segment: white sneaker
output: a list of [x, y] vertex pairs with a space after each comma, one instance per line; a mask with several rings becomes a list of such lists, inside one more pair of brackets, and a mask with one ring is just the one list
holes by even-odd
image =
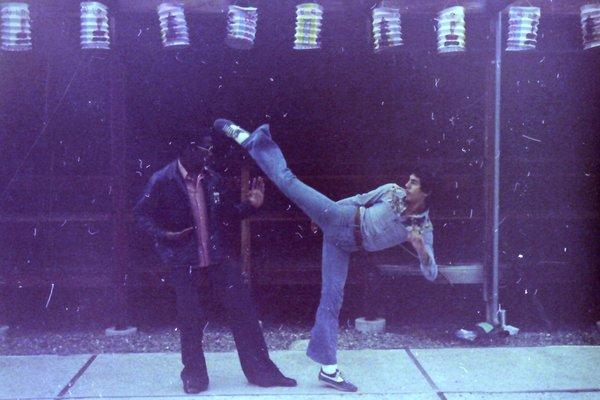
[[348, 392], [355, 392], [359, 389], [350, 382], [346, 381], [340, 371], [338, 370], [333, 374], [327, 374], [321, 369], [318, 376], [318, 380], [323, 383], [337, 390]]
[[236, 125], [232, 121], [225, 119], [216, 119], [213, 125], [215, 129], [222, 132], [229, 137], [235, 140], [240, 145], [250, 137], [250, 133], [242, 128]]

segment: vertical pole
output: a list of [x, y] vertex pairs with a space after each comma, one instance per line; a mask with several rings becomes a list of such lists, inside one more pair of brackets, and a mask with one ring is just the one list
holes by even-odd
[[[245, 283], [249, 283], [251, 278], [251, 234], [250, 221], [246, 219], [241, 222], [241, 244], [242, 266], [242, 274]], [[250, 173], [250, 169], [247, 163], [244, 163], [241, 170], [241, 200], [244, 201], [249, 190]]]
[[500, 150], [500, 126], [502, 54], [502, 12], [498, 11], [492, 19], [491, 24], [495, 46], [494, 57], [490, 61], [487, 67], [484, 152], [485, 164], [485, 259], [484, 300], [486, 304], [486, 321], [496, 327], [499, 323], [498, 317], [499, 301], [499, 230]]
[[[115, 317], [116, 321], [115, 329], [120, 330], [127, 328], [127, 274], [129, 258], [128, 253], [128, 243], [126, 203], [127, 188], [125, 172], [126, 168], [126, 134], [125, 75], [124, 66], [117, 52], [111, 49], [110, 72], [110, 121], [112, 184], [113, 199], [114, 237], [114, 281], [116, 312]], [[115, 40], [115, 18], [111, 17], [111, 37]]]

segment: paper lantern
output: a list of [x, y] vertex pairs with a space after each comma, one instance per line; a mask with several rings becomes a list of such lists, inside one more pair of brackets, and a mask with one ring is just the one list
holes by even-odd
[[588, 4], [581, 6], [581, 23], [583, 38], [583, 45], [585, 50], [600, 46], [600, 2], [595, 4]]
[[373, 28], [374, 48], [375, 52], [379, 52], [383, 50], [403, 45], [401, 31], [401, 21], [400, 10], [396, 8], [384, 7], [379, 7], [373, 8], [372, 16], [373, 20]]
[[165, 48], [175, 46], [186, 46], [190, 45], [188, 29], [183, 6], [181, 3], [173, 2], [165, 2], [160, 4], [157, 8], [161, 30], [162, 41]]
[[100, 2], [91, 1], [81, 3], [81, 30], [80, 37], [82, 49], [97, 49], [110, 50], [108, 7]]
[[225, 40], [226, 44], [232, 48], [244, 50], [252, 48], [254, 44], [257, 26], [258, 13], [256, 7], [243, 7], [234, 5], [230, 5], [228, 15], [227, 35]]
[[317, 49], [321, 48], [321, 41], [320, 36], [323, 17], [323, 7], [316, 3], [305, 3], [296, 5], [296, 24], [294, 49], [299, 50], [304, 50]]
[[29, 5], [26, 3], [18, 3], [13, 2], [9, 3], [0, 3], [1, 36], [2, 50], [11, 51], [26, 51], [32, 49], [31, 24]]
[[541, 15], [541, 9], [538, 7], [516, 7], [509, 7], [509, 25], [506, 51], [520, 51], [535, 50], [537, 43], [537, 39], [538, 27]]
[[438, 12], [437, 22], [438, 52], [441, 53], [446, 53], [461, 52], [465, 51], [466, 34], [465, 23], [465, 11], [463, 6], [455, 6], [454, 7], [450, 7]]

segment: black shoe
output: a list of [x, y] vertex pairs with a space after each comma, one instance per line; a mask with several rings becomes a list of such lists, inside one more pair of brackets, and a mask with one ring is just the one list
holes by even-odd
[[214, 129], [223, 133], [234, 140], [241, 145], [245, 140], [249, 138], [250, 133], [242, 128], [236, 125], [232, 121], [225, 119], [216, 119], [213, 125]]
[[190, 368], [185, 368], [181, 371], [180, 375], [185, 393], [190, 394], [196, 394], [207, 390], [209, 382], [208, 376], [205, 371], [204, 373], [189, 369]]
[[250, 383], [261, 387], [293, 387], [297, 386], [296, 380], [283, 376], [285, 375], [279, 374], [281, 375], [272, 376], [268, 378], [255, 379], [249, 380]]
[[206, 391], [208, 387], [208, 382], [202, 381], [204, 380], [186, 378], [182, 379], [184, 392], [188, 394], [197, 394], [201, 392]]
[[355, 385], [345, 380], [340, 371], [338, 370], [333, 374], [327, 374], [321, 369], [318, 376], [318, 380], [327, 385], [337, 390], [348, 392], [355, 392], [359, 389]]

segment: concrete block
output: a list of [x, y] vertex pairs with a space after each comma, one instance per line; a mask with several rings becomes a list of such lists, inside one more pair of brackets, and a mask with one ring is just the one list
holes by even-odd
[[378, 318], [374, 320], [367, 320], [362, 317], [355, 319], [355, 329], [362, 333], [368, 334], [369, 333], [382, 333], [385, 331], [386, 321], [384, 318]]
[[116, 329], [116, 327], [111, 327], [106, 329], [105, 332], [106, 336], [131, 336], [137, 334], [137, 328], [135, 327], [131, 327], [131, 326], [124, 329]]
[[7, 325], [0, 325], [0, 339], [5, 338], [7, 335], [9, 330], [9, 326]]

